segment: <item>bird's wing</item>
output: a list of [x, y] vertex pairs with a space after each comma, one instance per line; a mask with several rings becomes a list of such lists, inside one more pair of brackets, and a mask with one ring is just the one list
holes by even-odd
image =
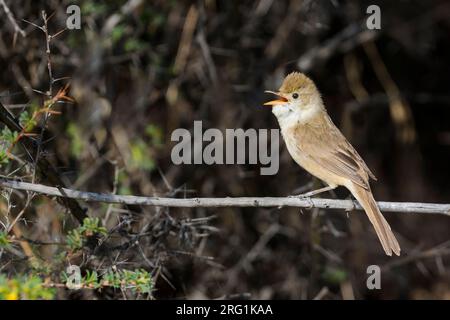
[[325, 170], [327, 170], [339, 176], [349, 179], [356, 184], [366, 189], [369, 189], [369, 177], [376, 179], [357, 152], [327, 116], [325, 116], [325, 122], [316, 128], [309, 128], [307, 135], [301, 130], [297, 130], [295, 139], [298, 141], [298, 146], [303, 155], [307, 157]]

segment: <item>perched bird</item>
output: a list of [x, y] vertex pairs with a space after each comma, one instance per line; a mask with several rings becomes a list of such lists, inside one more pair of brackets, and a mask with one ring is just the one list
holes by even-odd
[[325, 108], [320, 94], [313, 81], [303, 74], [298, 72], [293, 72], [285, 78], [278, 92], [265, 91], [276, 95], [280, 98], [264, 104], [273, 107], [272, 112], [276, 116], [288, 150], [294, 161], [311, 174], [324, 181], [329, 186], [308, 193], [302, 196], [309, 196], [336, 188], [338, 186], [345, 186], [359, 202], [365, 211], [379, 238], [382, 246], [387, 255], [391, 256], [393, 251], [396, 255], [400, 255], [400, 247], [388, 223], [381, 213], [372, 194], [369, 183], [369, 178], [376, 179], [363, 160], [357, 152], [334, 124], [330, 118]]

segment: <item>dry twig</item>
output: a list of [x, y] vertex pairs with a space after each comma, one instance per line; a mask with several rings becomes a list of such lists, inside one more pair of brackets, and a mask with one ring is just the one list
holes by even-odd
[[[100, 193], [87, 192], [65, 188], [59, 188], [7, 179], [5, 178], [0, 178], [0, 187], [16, 189], [69, 199], [75, 199], [93, 202], [116, 203], [122, 204], [167, 207], [286, 207], [318, 208], [331, 209], [342, 209], [346, 211], [357, 210], [362, 210], [361, 206], [355, 201], [349, 200], [324, 199], [318, 198], [284, 197], [246, 197], [204, 198], [173, 198], [149, 197], [126, 195], [119, 195]], [[423, 203], [405, 202], [377, 202], [382, 211], [391, 212], [419, 213], [424, 214], [441, 214], [450, 216], [450, 204]]]
[[26, 35], [25, 31], [21, 28], [20, 28], [15, 19], [12, 13], [9, 8], [4, 1], [5, 0], [0, 0], [0, 4], [3, 8], [4, 11], [14, 28], [14, 35], [13, 46], [15, 45], [17, 37], [17, 34], [19, 34], [23, 37], [27, 36]]

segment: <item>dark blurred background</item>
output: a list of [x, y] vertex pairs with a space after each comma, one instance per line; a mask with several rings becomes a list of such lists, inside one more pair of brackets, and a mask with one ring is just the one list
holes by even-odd
[[[372, 186], [375, 198], [383, 201], [450, 202], [450, 92], [450, 3], [446, 1], [273, 1], [144, 1], [139, 0], [98, 2], [90, 1], [5, 1], [26, 35], [21, 37], [0, 8], [0, 101], [17, 115], [30, 105], [42, 103], [42, 96], [31, 88], [44, 91], [49, 87], [43, 33], [25, 20], [41, 25], [41, 10], [54, 15], [48, 22], [52, 34], [65, 28], [67, 5], [78, 4], [81, 9], [81, 30], [67, 30], [51, 41], [54, 78], [69, 77], [55, 84], [56, 89], [70, 83], [70, 95], [77, 103], [60, 107], [62, 115], [52, 118], [48, 125], [45, 153], [74, 188], [96, 192], [187, 197], [285, 196], [319, 187], [319, 183], [294, 163], [282, 143], [278, 175], [261, 176], [257, 165], [172, 165], [170, 133], [177, 128], [192, 129], [194, 120], [202, 120], [204, 128], [279, 128], [271, 109], [261, 106], [269, 97], [263, 90], [276, 90], [287, 72], [303, 71], [316, 82], [332, 119], [363, 157], [378, 179]], [[450, 217], [446, 215], [385, 213], [402, 246], [402, 256], [392, 258], [385, 256], [371, 225], [363, 213], [323, 210], [233, 208], [215, 209], [165, 209], [114, 206], [115, 210], [99, 204], [84, 204], [91, 216], [101, 217], [109, 231], [122, 222], [116, 243], [127, 243], [131, 235], [146, 232], [166, 232], [163, 239], [153, 235], [141, 237], [141, 247], [124, 246], [122, 251], [104, 253], [109, 264], [124, 263], [152, 271], [157, 279], [155, 299], [232, 297], [282, 299], [405, 299], [450, 299]], [[28, 224], [23, 224], [23, 231], [32, 239], [48, 240], [64, 236], [65, 224], [73, 223], [51, 199], [39, 197], [27, 211]], [[366, 267], [373, 264], [382, 267], [382, 290], [366, 289]], [[366, 8], [375, 3], [381, 8], [381, 30], [366, 29]], [[37, 246], [33, 249], [49, 264], [59, 246]], [[121, 297], [102, 293], [79, 293], [75, 296], [65, 291], [58, 291], [59, 298]], [[87, 268], [103, 268], [97, 256], [84, 264]], [[349, 198], [347, 190], [336, 189], [336, 198]], [[2, 168], [2, 175], [14, 168]], [[201, 229], [194, 221], [201, 220]]]

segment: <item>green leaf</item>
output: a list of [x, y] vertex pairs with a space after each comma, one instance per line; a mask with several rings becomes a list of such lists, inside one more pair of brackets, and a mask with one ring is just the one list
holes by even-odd
[[82, 248], [85, 244], [88, 238], [89, 237], [95, 235], [101, 235], [103, 236], [107, 234], [106, 228], [99, 226], [100, 222], [99, 218], [85, 218], [82, 225], [75, 229], [69, 231], [66, 240], [66, 242], [70, 249], [74, 250], [78, 250]]
[[16, 132], [12, 132], [8, 127], [4, 127], [1, 132], [0, 135], [0, 139], [3, 140], [4, 140], [11, 144], [15, 141], [18, 136], [18, 133]]
[[85, 146], [82, 136], [81, 131], [78, 126], [74, 123], [70, 123], [67, 128], [67, 133], [69, 136], [71, 140], [70, 149], [71, 154], [75, 157], [79, 157], [81, 154]]
[[136, 168], [147, 170], [151, 170], [155, 168], [155, 163], [151, 156], [150, 149], [148, 145], [142, 140], [138, 139], [130, 144], [131, 151], [132, 165]]
[[111, 33], [111, 38], [113, 43], [117, 43], [123, 36], [124, 35], [126, 30], [126, 26], [124, 25], [119, 24], [114, 27]]
[[5, 231], [0, 231], [0, 248], [3, 247], [9, 247], [10, 245], [10, 241], [8, 235]]
[[30, 275], [29, 276], [21, 275], [15, 277], [10, 279], [5, 276], [0, 274], [0, 300], [16, 300], [20, 299], [29, 300], [35, 300], [40, 299], [49, 300], [54, 298], [56, 291], [52, 288], [47, 288], [43, 286], [43, 282], [41, 278], [36, 276]]
[[22, 127], [23, 127], [25, 131], [30, 131], [35, 127], [37, 123], [36, 121], [28, 111], [25, 111], [21, 113], [19, 117], [19, 121]]
[[336, 285], [337, 285], [343, 282], [347, 279], [347, 272], [343, 269], [339, 268], [335, 268], [329, 267], [330, 268], [326, 268], [325, 273], [324, 271], [323, 276], [324, 280], [331, 284]]
[[158, 147], [162, 146], [164, 137], [163, 132], [161, 128], [153, 124], [148, 124], [145, 129], [145, 133], [148, 135], [151, 140], [152, 144]]

